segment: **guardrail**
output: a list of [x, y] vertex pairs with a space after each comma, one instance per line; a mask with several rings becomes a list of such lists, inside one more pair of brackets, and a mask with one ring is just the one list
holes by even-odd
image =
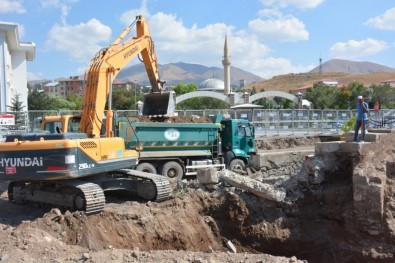
[[[269, 136], [278, 135], [287, 135], [302, 134], [306, 135], [329, 134], [341, 134], [340, 128], [344, 121], [349, 119], [357, 114], [357, 110], [323, 110], [291, 109], [255, 109], [251, 110], [245, 109], [240, 109], [236, 110], [230, 109], [209, 109], [207, 110], [177, 110], [176, 113], [183, 116], [190, 116], [194, 115], [201, 116], [214, 116], [220, 114], [226, 114], [235, 119], [247, 119], [255, 125], [257, 135], [265, 135]], [[2, 124], [0, 119], [0, 135], [27, 132], [31, 132], [40, 128], [40, 120], [45, 116], [52, 115], [79, 114], [81, 111], [45, 111], [5, 112], [0, 114], [13, 114], [15, 117], [15, 125]], [[391, 128], [395, 127], [395, 110], [392, 109], [388, 110], [381, 110], [377, 113], [372, 111], [369, 113], [371, 120], [370, 125], [373, 127], [382, 127]], [[115, 111], [114, 116], [137, 116], [139, 111], [133, 110], [127, 111]]]

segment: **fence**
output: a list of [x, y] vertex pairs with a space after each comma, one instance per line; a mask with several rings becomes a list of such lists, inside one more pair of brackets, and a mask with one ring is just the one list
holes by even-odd
[[[293, 135], [297, 134], [306, 135], [331, 134], [341, 134], [340, 128], [344, 121], [349, 119], [357, 114], [357, 110], [323, 110], [291, 109], [256, 109], [252, 110], [240, 109], [236, 110], [230, 109], [223, 110], [219, 109], [209, 109], [207, 110], [190, 110], [176, 111], [178, 115], [187, 116], [214, 116], [221, 113], [228, 115], [232, 118], [237, 119], [246, 119], [253, 123], [255, 127], [257, 135], [265, 135], [269, 136], [278, 135]], [[32, 132], [40, 129], [40, 121], [45, 116], [52, 115], [79, 114], [81, 111], [29, 111], [27, 112], [8, 112], [0, 113], [0, 116], [12, 114], [15, 118], [15, 122], [11, 124], [7, 123], [2, 123], [0, 118], [0, 136], [7, 134], [15, 133]], [[395, 127], [395, 110], [381, 110], [377, 113], [372, 111], [369, 113], [371, 120], [370, 125], [391, 128]], [[132, 110], [130, 111], [115, 111], [113, 116], [138, 116], [138, 111]]]

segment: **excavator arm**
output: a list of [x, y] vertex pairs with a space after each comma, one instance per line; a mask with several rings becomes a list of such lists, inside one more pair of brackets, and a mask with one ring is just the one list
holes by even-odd
[[[127, 65], [130, 61], [140, 54], [143, 60], [152, 88], [152, 93], [157, 92], [161, 93], [163, 83], [160, 79], [158, 69], [157, 56], [154, 49], [154, 44], [151, 38], [149, 28], [143, 16], [137, 16], [133, 24], [124, 30], [110, 46], [99, 51], [97, 55], [92, 59], [86, 73], [86, 84], [84, 102], [82, 109], [80, 128], [80, 132], [86, 133], [91, 138], [99, 138], [107, 98], [109, 107], [106, 112], [106, 137], [113, 137], [112, 125], [113, 115], [111, 108], [111, 102], [112, 82], [123, 67]], [[125, 40], [124, 39], [132, 30], [134, 23], [136, 26], [136, 35]], [[163, 107], [167, 108], [167, 104]]]

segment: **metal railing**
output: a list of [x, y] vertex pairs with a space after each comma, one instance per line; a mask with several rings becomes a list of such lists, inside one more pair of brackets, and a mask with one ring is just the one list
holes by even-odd
[[[207, 110], [177, 110], [176, 113], [181, 116], [190, 116], [194, 115], [201, 116], [214, 116], [220, 114], [225, 114], [234, 119], [246, 119], [255, 125], [256, 135], [265, 135], [269, 136], [278, 135], [297, 135], [340, 134], [342, 133], [340, 128], [344, 122], [357, 114], [357, 110], [323, 110], [291, 109], [255, 109], [251, 110], [241, 109], [237, 110], [231, 109], [226, 110], [216, 109], [209, 109]], [[75, 114], [79, 114], [81, 111], [60, 111], [39, 111], [17, 112], [5, 112], [0, 114], [13, 114], [15, 117], [15, 125], [5, 125], [0, 123], [0, 135], [15, 133], [31, 132], [40, 129], [40, 120], [45, 116], [52, 115]], [[371, 119], [370, 126], [375, 127], [395, 128], [395, 110], [391, 109], [389, 110], [381, 110], [377, 113], [370, 110], [369, 115]], [[127, 111], [115, 111], [113, 116], [137, 116], [139, 111], [133, 110]]]

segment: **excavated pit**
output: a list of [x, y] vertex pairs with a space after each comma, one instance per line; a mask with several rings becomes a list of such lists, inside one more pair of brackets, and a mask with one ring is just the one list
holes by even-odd
[[215, 251], [227, 251], [226, 243], [229, 239], [237, 248], [238, 252], [263, 253], [279, 256], [295, 257], [313, 262], [352, 262], [349, 260], [363, 261], [364, 257], [358, 247], [349, 247], [359, 238], [352, 235], [352, 231], [345, 229], [352, 217], [347, 211], [351, 211], [352, 190], [349, 174], [332, 175], [332, 181], [326, 185], [306, 190], [303, 198], [294, 203], [282, 204], [273, 203], [231, 188], [224, 188], [211, 191], [191, 188], [180, 192], [176, 198], [162, 203], [141, 203], [135, 202], [117, 203], [108, 203], [104, 212], [98, 215], [87, 216], [77, 213], [60, 215], [53, 213], [49, 213], [33, 222], [37, 227], [69, 245], [75, 245], [95, 250], [101, 250], [110, 247], [121, 249], [138, 249], [142, 251], [161, 250], [207, 251], [211, 249]]
[[[88, 216], [78, 212], [72, 213], [61, 213], [55, 209], [20, 206], [8, 203], [4, 192], [0, 201], [0, 222], [3, 228], [2, 237], [2, 256], [6, 248], [19, 249], [28, 254], [40, 253], [52, 259], [51, 251], [64, 254], [83, 253], [87, 251], [110, 251], [111, 257], [116, 257], [114, 250], [124, 250], [123, 258], [130, 258], [142, 261], [151, 253], [155, 251], [185, 251], [188, 256], [193, 252], [201, 252], [200, 257], [210, 254], [221, 255], [220, 262], [233, 262], [241, 254], [235, 254], [230, 260], [220, 253], [229, 251], [227, 244], [230, 240], [239, 253], [244, 252], [244, 262], [260, 262], [255, 258], [247, 255], [255, 254], [266, 260], [264, 254], [280, 256], [312, 262], [394, 262], [394, 216], [395, 204], [393, 197], [395, 167], [394, 162], [386, 162], [387, 184], [386, 205], [387, 231], [379, 235], [372, 235], [361, 230], [353, 209], [353, 188], [352, 184], [353, 168], [360, 160], [359, 156], [349, 155], [336, 156], [341, 168], [324, 174], [324, 179], [321, 183], [309, 184], [298, 175], [283, 184], [287, 191], [286, 201], [281, 203], [263, 199], [234, 187], [222, 184], [215, 187], [205, 187], [192, 180], [175, 192], [172, 199], [159, 203], [121, 200], [117, 195], [106, 195], [107, 203], [103, 212], [99, 214]], [[280, 144], [287, 145], [308, 145], [308, 141], [289, 142], [296, 139], [287, 138]], [[51, 239], [51, 245], [41, 243], [46, 239]], [[274, 142], [260, 143], [276, 147]], [[6, 185], [3, 181], [1, 190], [6, 192]], [[279, 259], [270, 262], [292, 262]], [[311, 138], [310, 143], [314, 144], [318, 138]], [[39, 240], [33, 247], [31, 239]], [[395, 151], [390, 149], [385, 152], [393, 154]], [[377, 155], [381, 151], [377, 146]], [[368, 160], [365, 155], [361, 159]], [[127, 259], [119, 262], [129, 262]], [[40, 245], [44, 252], [40, 252]]]

